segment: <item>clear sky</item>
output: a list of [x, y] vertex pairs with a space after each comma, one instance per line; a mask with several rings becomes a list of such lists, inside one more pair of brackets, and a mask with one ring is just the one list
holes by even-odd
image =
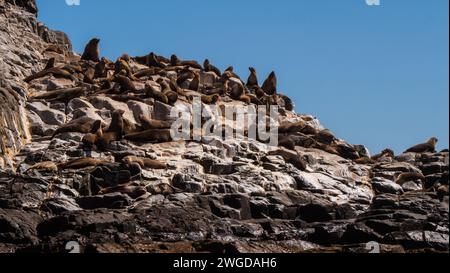
[[53, 29], [65, 31], [70, 37], [77, 52], [81, 52], [89, 39], [95, 36], [101, 38], [102, 55], [114, 59], [126, 52], [132, 55], [143, 55], [153, 51], [161, 55], [169, 56], [173, 53], [184, 59], [195, 59], [202, 61], [206, 58], [222, 69], [232, 64], [243, 79], [247, 78], [249, 66], [255, 66], [262, 81], [273, 69], [277, 72], [280, 90], [295, 100], [297, 112], [315, 115], [339, 137], [353, 144], [364, 144], [374, 153], [389, 146], [400, 153], [411, 145], [425, 141], [433, 135], [440, 139], [439, 149], [447, 148], [449, 140], [449, 0], [381, 0], [381, 6], [367, 6], [365, 0], [286, 0], [279, 1], [257, 0], [166, 0], [162, 1], [134, 0], [125, 1], [113, 0], [81, 0], [81, 6], [67, 6], [65, 0], [36, 0], [40, 9], [39, 19]]

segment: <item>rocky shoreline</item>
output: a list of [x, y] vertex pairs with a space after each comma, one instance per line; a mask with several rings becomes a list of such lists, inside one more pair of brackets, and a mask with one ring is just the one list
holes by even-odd
[[[231, 71], [220, 74], [195, 62], [176, 60], [155, 55], [132, 57], [124, 55], [117, 62], [73, 54], [69, 38], [63, 33], [50, 30], [36, 20], [37, 9], [34, 0], [0, 0], [0, 202], [0, 253], [26, 252], [49, 253], [66, 252], [67, 242], [78, 242], [82, 252], [123, 253], [235, 253], [370, 252], [371, 242], [376, 242], [383, 253], [424, 252], [449, 252], [448, 202], [449, 150], [440, 151], [410, 152], [397, 155], [383, 152], [373, 158], [362, 145], [352, 145], [334, 136], [315, 117], [293, 113], [290, 99], [280, 94], [267, 94], [271, 88], [246, 85]], [[208, 109], [207, 95], [218, 94], [217, 104], [222, 106], [235, 105], [276, 104], [280, 109], [280, 117], [275, 123], [280, 124], [280, 147], [272, 147], [253, 139], [202, 138], [198, 141], [131, 141], [130, 135], [145, 132], [146, 126], [143, 116], [158, 122], [171, 122], [170, 113], [174, 106], [192, 112], [192, 97], [203, 98], [203, 108]], [[160, 169], [143, 164], [129, 164], [129, 156], [163, 164]], [[119, 113], [124, 132], [111, 129], [114, 113]], [[92, 131], [95, 121], [101, 122], [100, 129]], [[107, 142], [99, 142], [109, 134], [115, 135]], [[398, 181], [401, 174], [415, 177]], [[80, 164], [80, 159], [90, 158], [88, 164]], [[81, 122], [89, 127], [70, 126]], [[47, 69], [55, 69], [36, 77]]]

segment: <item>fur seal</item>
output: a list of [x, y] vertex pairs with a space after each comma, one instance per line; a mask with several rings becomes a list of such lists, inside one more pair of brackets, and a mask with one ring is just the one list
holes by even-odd
[[178, 78], [177, 79], [177, 84], [180, 85], [186, 81], [194, 78], [195, 76], [194, 72], [189, 69], [190, 68], [186, 66], [179, 74]]
[[56, 60], [53, 56], [53, 58], [51, 58], [48, 60], [44, 69], [45, 70], [52, 68], [56, 67], [55, 66]]
[[104, 159], [90, 158], [81, 158], [58, 164], [58, 169], [60, 170], [73, 169], [81, 169], [89, 167], [95, 167], [106, 163], [110, 163], [112, 162]]
[[244, 86], [240, 84], [234, 84], [231, 89], [230, 93], [230, 97], [235, 100], [239, 100], [242, 95], [244, 95]]
[[120, 84], [122, 93], [123, 92], [127, 92], [131, 91], [132, 92], [136, 92], [137, 90], [137, 89], [133, 83], [132, 80], [125, 76], [119, 74], [115, 76], [116, 81]]
[[250, 72], [250, 75], [247, 81], [247, 87], [251, 88], [259, 86], [258, 81], [257, 73], [255, 68], [251, 67], [249, 68]]
[[51, 138], [53, 139], [56, 135], [64, 133], [73, 132], [83, 133], [85, 134], [89, 133], [92, 129], [93, 125], [96, 121], [88, 117], [82, 117], [71, 121], [70, 122], [63, 125], [55, 131]]
[[139, 118], [141, 122], [141, 124], [144, 129], [144, 130], [159, 129], [170, 129], [172, 125], [172, 123], [167, 121], [163, 121], [151, 119], [143, 115], [140, 115]]
[[426, 179], [424, 175], [420, 173], [408, 172], [407, 173], [403, 173], [398, 176], [395, 182], [400, 185], [402, 185], [407, 182], [411, 181], [422, 180], [420, 181], [425, 181]]
[[100, 61], [100, 59], [99, 44], [100, 40], [96, 38], [92, 38], [86, 46], [83, 54], [81, 58], [82, 60], [98, 62]]
[[210, 105], [215, 104], [220, 100], [220, 96], [216, 94], [212, 95], [209, 95], [211, 96], [205, 95], [204, 94], [201, 98], [201, 101], [205, 104]]
[[102, 128], [102, 121], [100, 120], [96, 120], [92, 126], [90, 133], [87, 134], [83, 137], [82, 142], [87, 148], [91, 148], [98, 143], [98, 138], [102, 137], [103, 133]]
[[382, 151], [382, 152], [371, 157], [372, 160], [379, 161], [381, 158], [386, 157], [394, 158], [395, 156], [395, 152], [393, 150], [389, 149], [386, 149]]
[[163, 68], [163, 69], [167, 67], [165, 64], [164, 65], [152, 51], [147, 57], [147, 66], [152, 67]]
[[205, 72], [213, 72], [218, 76], [216, 77], [220, 77], [222, 74], [220, 70], [216, 67], [212, 65], [208, 59], [205, 59], [204, 63], [203, 68]]
[[194, 72], [194, 77], [191, 82], [189, 86], [189, 89], [193, 91], [199, 91], [200, 87], [200, 76], [198, 72]]
[[58, 171], [58, 167], [57, 164], [51, 161], [46, 161], [44, 162], [36, 163], [25, 171], [25, 173], [26, 173], [32, 170], [40, 170], [52, 172], [56, 172]]
[[262, 86], [262, 88], [266, 94], [271, 95], [275, 95], [277, 92], [277, 78], [275, 72], [271, 72], [267, 79], [265, 81]]
[[44, 94], [32, 95], [31, 98], [33, 100], [40, 100], [55, 101], [59, 101], [67, 103], [71, 100], [75, 98], [77, 98], [85, 94], [87, 90], [83, 87], [77, 87], [75, 88], [61, 89], [59, 90], [51, 91], [43, 93]]
[[278, 150], [270, 152], [269, 151], [269, 155], [277, 155], [283, 157], [283, 158], [287, 164], [288, 162], [301, 171], [306, 171], [307, 169], [307, 165], [304, 159], [298, 153], [282, 149], [278, 149]]
[[171, 131], [170, 129], [151, 129], [149, 130], [145, 130], [145, 131], [128, 134], [125, 137], [125, 139], [136, 142], [151, 142], [155, 143], [172, 142]]
[[290, 97], [289, 99], [289, 97], [285, 95], [279, 94], [278, 96], [281, 98], [284, 103], [284, 108], [288, 111], [294, 111], [295, 105], [291, 99]]
[[46, 69], [34, 74], [30, 76], [25, 78], [24, 81], [28, 83], [32, 81], [33, 80], [44, 77], [50, 74], [51, 74], [56, 77], [60, 77], [69, 79], [75, 81], [77, 80], [70, 72], [64, 69], [56, 67], [51, 67], [53, 68]]
[[438, 142], [438, 139], [434, 137], [432, 137], [425, 143], [414, 146], [405, 151], [404, 153], [425, 153], [429, 152], [434, 153], [436, 152], [436, 146]]
[[324, 130], [322, 130], [317, 133], [316, 138], [319, 142], [330, 145], [332, 143], [336, 140], [335, 136], [332, 134], [330, 130], [326, 129]]
[[83, 82], [86, 83], [90, 84], [94, 84], [95, 72], [95, 68], [89, 67], [84, 74]]
[[158, 160], [154, 160], [147, 158], [132, 156], [127, 156], [122, 160], [125, 165], [130, 165], [134, 163], [135, 163], [139, 164], [141, 168], [156, 169], [167, 169], [167, 164], [164, 162]]
[[157, 90], [155, 90], [153, 86], [147, 83], [145, 86], [146, 95], [158, 101], [168, 105], [169, 104], [169, 100], [166, 95], [165, 95], [161, 92]]

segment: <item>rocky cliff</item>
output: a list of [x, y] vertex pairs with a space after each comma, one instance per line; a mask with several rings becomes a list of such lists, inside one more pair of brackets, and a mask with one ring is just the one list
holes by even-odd
[[[37, 9], [34, 1], [0, 0], [0, 252], [63, 252], [70, 241], [78, 243], [82, 252], [218, 252], [222, 253], [259, 252], [368, 252], [375, 241], [383, 252], [448, 251], [448, 151], [437, 152], [429, 148], [396, 156], [388, 150], [371, 157], [363, 146], [349, 144], [332, 135], [315, 117], [293, 113], [290, 99], [275, 92], [276, 82], [270, 79], [261, 87], [250, 79], [247, 85], [230, 69], [222, 74], [211, 66], [151, 54], [139, 57], [122, 56], [119, 60], [97, 59], [94, 40], [91, 54], [78, 55], [73, 53], [70, 41], [64, 33], [50, 30], [36, 20]], [[270, 122], [278, 126], [279, 146], [268, 145], [259, 139], [244, 138], [202, 137], [196, 140], [174, 140], [167, 135], [169, 124], [173, 123], [170, 113], [175, 107], [186, 113], [194, 112], [193, 101], [196, 97], [202, 101], [201, 108], [208, 113], [201, 122], [222, 119], [209, 107], [214, 103], [222, 107], [235, 106], [278, 105], [280, 116]]]

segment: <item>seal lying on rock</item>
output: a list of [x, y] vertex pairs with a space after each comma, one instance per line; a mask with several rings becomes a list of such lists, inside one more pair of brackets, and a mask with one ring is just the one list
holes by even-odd
[[158, 169], [167, 169], [167, 164], [164, 162], [158, 160], [154, 160], [147, 158], [132, 156], [127, 156], [122, 160], [125, 165], [130, 165], [135, 163], [139, 164], [141, 168]]
[[63, 163], [58, 164], [58, 170], [75, 169], [83, 169], [89, 167], [94, 167], [107, 163], [112, 163], [111, 161], [106, 159], [90, 158], [82, 158], [78, 159], [72, 160], [71, 161]]
[[434, 137], [432, 137], [425, 143], [414, 146], [405, 151], [405, 153], [428, 153], [426, 152], [435, 153], [436, 151], [436, 146], [438, 142], [438, 139]]

